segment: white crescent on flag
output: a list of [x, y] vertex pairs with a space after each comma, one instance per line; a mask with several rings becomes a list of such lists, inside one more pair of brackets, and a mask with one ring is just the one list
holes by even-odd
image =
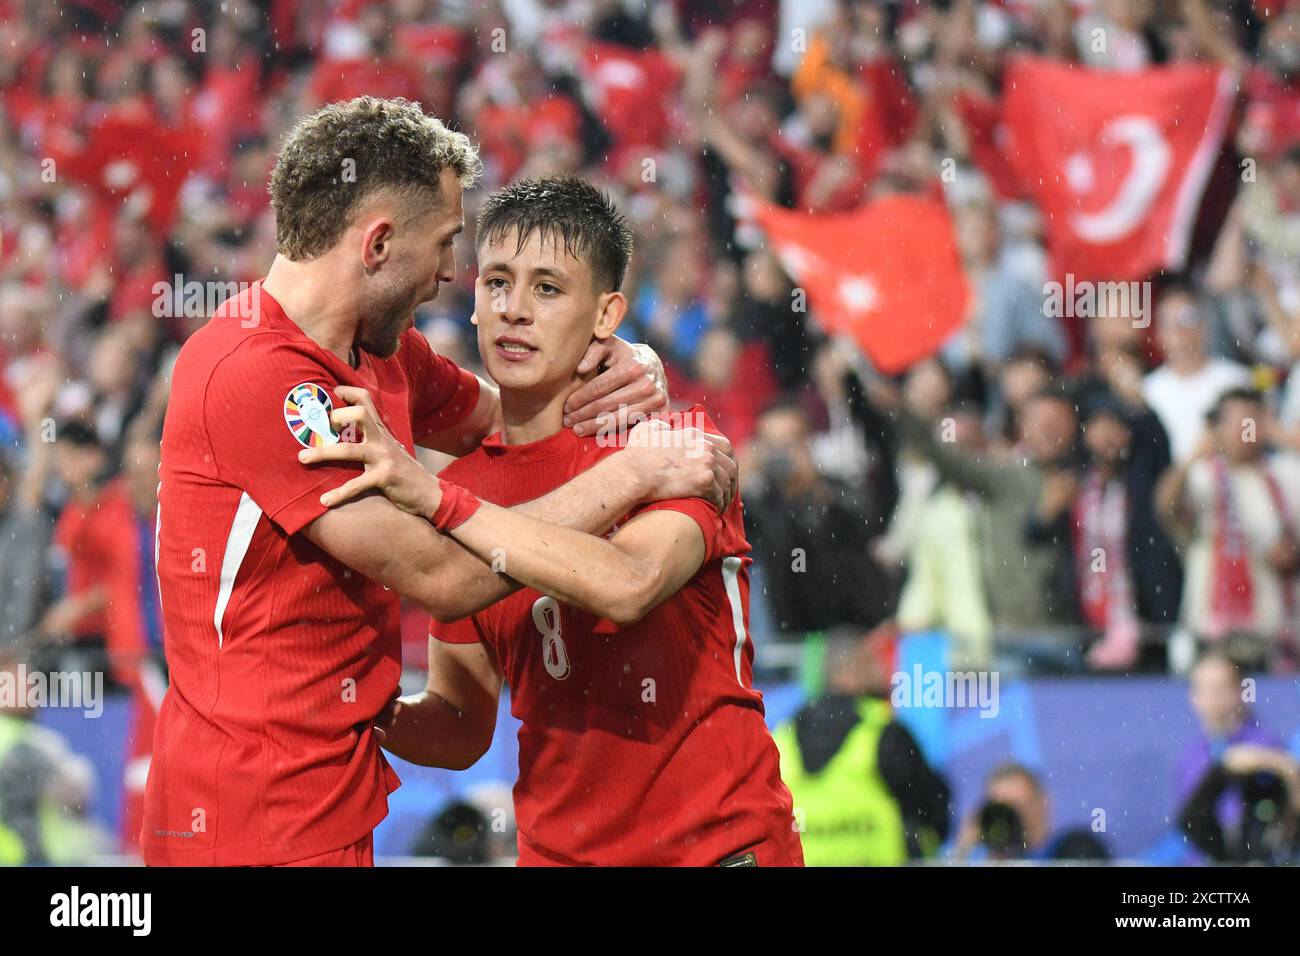
[[1222, 146], [1236, 93], [1232, 71], [1202, 63], [1178, 63], [1123, 73], [1082, 67], [1031, 56], [1016, 56], [1007, 67], [1001, 111], [1006, 131], [1005, 159], [1042, 212], [1053, 274], [1091, 281], [1142, 280], [1156, 270], [1183, 268], [1205, 185]]
[[[1069, 224], [1080, 237], [1090, 242], [1103, 243], [1116, 241], [1131, 233], [1142, 222], [1165, 184], [1172, 161], [1171, 150], [1158, 125], [1146, 116], [1130, 115], [1112, 120], [1102, 132], [1098, 145], [1103, 148], [1115, 142], [1127, 146], [1131, 163], [1119, 189], [1109, 203], [1098, 211], [1072, 214]], [[1076, 153], [1067, 166], [1067, 177], [1080, 198], [1084, 198], [1094, 185], [1093, 157], [1086, 153]]]

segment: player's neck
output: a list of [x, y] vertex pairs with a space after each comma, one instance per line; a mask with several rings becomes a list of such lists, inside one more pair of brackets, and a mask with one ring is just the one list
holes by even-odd
[[552, 395], [501, 389], [501, 405], [504, 424], [503, 443], [507, 445], [521, 445], [543, 440], [559, 432], [563, 427], [563, 405], [572, 388], [566, 388]]
[[337, 278], [344, 273], [331, 260], [330, 252], [309, 262], [296, 262], [277, 254], [263, 283], [263, 289], [275, 299], [288, 317], [310, 339], [345, 362], [349, 362], [359, 320], [354, 297]]

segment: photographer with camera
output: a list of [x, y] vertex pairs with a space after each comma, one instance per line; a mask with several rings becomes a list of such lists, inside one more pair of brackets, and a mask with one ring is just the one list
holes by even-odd
[[952, 855], [958, 859], [998, 861], [1061, 860], [1109, 860], [1110, 852], [1097, 835], [1084, 827], [1069, 827], [1053, 835], [1050, 830], [1051, 812], [1049, 798], [1038, 775], [1022, 764], [1006, 763], [996, 768], [986, 780], [983, 800], [964, 820]]
[[[1197, 849], [1217, 863], [1261, 863], [1269, 865], [1295, 865], [1300, 862], [1300, 764], [1283, 750], [1254, 744], [1242, 744], [1227, 746], [1219, 760], [1208, 769], [1180, 811], [1180, 826]], [[1227, 793], [1234, 790], [1240, 802], [1234, 826], [1223, 826], [1218, 817], [1218, 808]]]
[[1210, 859], [1222, 862], [1243, 862], [1277, 854], [1285, 856], [1286, 826], [1294, 826], [1294, 816], [1281, 792], [1289, 788], [1292, 802], [1300, 798], [1300, 776], [1296, 775], [1295, 762], [1285, 753], [1282, 738], [1260, 722], [1245, 698], [1246, 673], [1223, 647], [1204, 653], [1189, 673], [1189, 700], [1200, 730], [1175, 763], [1175, 794], [1176, 820], [1195, 848]]

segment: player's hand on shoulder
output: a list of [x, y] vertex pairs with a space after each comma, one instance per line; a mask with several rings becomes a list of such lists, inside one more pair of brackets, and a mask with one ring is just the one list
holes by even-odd
[[738, 482], [738, 467], [732, 446], [725, 436], [707, 433], [695, 427], [673, 428], [661, 419], [650, 419], [637, 424], [628, 435], [627, 450], [636, 456], [651, 477], [651, 490], [648, 500], [700, 497], [707, 499], [721, 511], [725, 511], [736, 494]]
[[328, 507], [335, 507], [370, 491], [379, 491], [401, 510], [423, 517], [432, 515], [441, 501], [438, 481], [397, 441], [384, 424], [368, 391], [353, 386], [338, 386], [334, 391], [340, 402], [350, 403], [331, 411], [330, 420], [341, 441], [304, 449], [298, 459], [308, 465], [326, 462], [360, 462], [365, 471], [359, 476], [321, 495], [321, 503]]
[[649, 346], [629, 344], [615, 336], [603, 341], [593, 341], [578, 368], [580, 375], [605, 365], [605, 370], [573, 392], [565, 402], [565, 425], [580, 435], [594, 435], [602, 428], [624, 430], [628, 424], [665, 409], [669, 403], [666, 377], [661, 360]]

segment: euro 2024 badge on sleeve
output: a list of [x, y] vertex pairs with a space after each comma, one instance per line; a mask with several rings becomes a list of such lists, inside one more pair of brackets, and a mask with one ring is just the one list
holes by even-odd
[[332, 400], [323, 387], [314, 383], [307, 382], [294, 386], [285, 397], [284, 414], [288, 428], [298, 442], [307, 448], [337, 443], [339, 439], [332, 427], [330, 420]]

